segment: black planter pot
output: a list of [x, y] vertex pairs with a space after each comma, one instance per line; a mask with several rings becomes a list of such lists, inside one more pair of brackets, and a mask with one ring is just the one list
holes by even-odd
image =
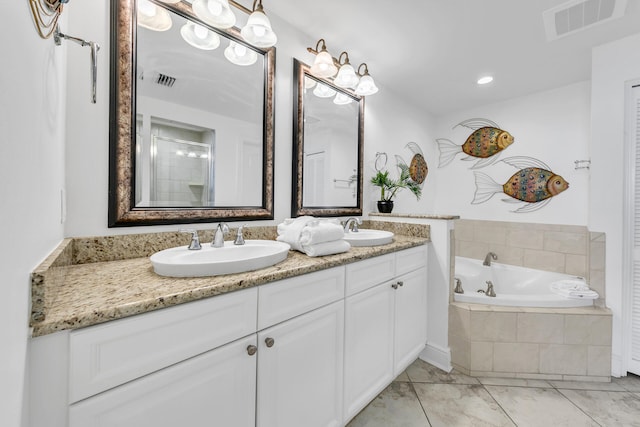
[[394, 203], [393, 201], [378, 201], [377, 203], [378, 211], [381, 213], [391, 213], [393, 209]]

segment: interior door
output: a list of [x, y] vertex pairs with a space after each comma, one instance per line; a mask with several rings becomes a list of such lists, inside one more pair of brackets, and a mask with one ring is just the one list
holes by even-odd
[[640, 375], [640, 83], [631, 88], [629, 107], [628, 136], [630, 142], [628, 146], [630, 163], [628, 180], [632, 190], [626, 194], [631, 194], [632, 200], [630, 206], [631, 211], [630, 219], [627, 223], [632, 229], [628, 230], [626, 234], [631, 236], [631, 245], [632, 259], [630, 264], [631, 268], [631, 291], [630, 306], [631, 330], [629, 358], [627, 365], [628, 372]]

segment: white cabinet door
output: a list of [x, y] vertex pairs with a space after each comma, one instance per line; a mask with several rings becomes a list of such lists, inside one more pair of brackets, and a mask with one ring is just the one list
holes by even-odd
[[198, 427], [203, 426], [247, 427], [255, 425], [256, 355], [249, 355], [248, 347], [257, 345], [255, 334], [198, 356], [72, 405], [69, 412], [69, 427], [172, 427], [181, 426]]
[[385, 283], [347, 298], [345, 308], [345, 420], [352, 418], [374, 398], [381, 390], [393, 380], [394, 292], [391, 283]]
[[426, 345], [427, 329], [427, 279], [426, 268], [422, 268], [399, 277], [395, 283], [399, 285], [395, 291], [395, 314], [394, 373], [394, 377], [400, 374], [408, 365], [414, 361]]
[[258, 333], [258, 378], [257, 427], [315, 427], [338, 426], [342, 424], [342, 393], [344, 326], [344, 303], [343, 300], [287, 321]]

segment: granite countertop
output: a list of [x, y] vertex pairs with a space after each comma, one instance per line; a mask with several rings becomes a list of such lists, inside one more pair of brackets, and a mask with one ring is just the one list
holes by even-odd
[[[209, 277], [191, 278], [179, 278], [163, 277], [155, 274], [148, 256], [158, 250], [185, 244], [183, 235], [176, 233], [163, 233], [89, 238], [67, 239], [32, 273], [32, 308], [31, 325], [33, 338], [63, 330], [76, 329], [179, 304], [338, 266], [424, 244], [429, 241], [429, 229], [426, 225], [381, 223], [366, 220], [365, 225], [371, 228], [386, 228], [395, 233], [394, 242], [386, 245], [371, 247], [352, 247], [349, 252], [321, 257], [310, 257], [291, 250], [286, 260], [273, 266], [250, 272]], [[275, 238], [275, 227], [257, 227], [253, 231], [246, 229], [245, 238]]]
[[371, 217], [384, 217], [407, 218], [432, 219], [437, 220], [456, 220], [461, 218], [457, 215], [431, 214], [403, 213], [386, 213], [372, 212], [368, 214]]

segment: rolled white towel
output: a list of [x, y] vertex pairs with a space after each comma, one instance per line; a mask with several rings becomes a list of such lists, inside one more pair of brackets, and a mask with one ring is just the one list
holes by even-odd
[[556, 281], [551, 283], [550, 287], [553, 289], [564, 290], [589, 290], [589, 285], [582, 279], [577, 278], [573, 279], [567, 279]]
[[320, 221], [316, 224], [312, 222], [305, 226], [301, 231], [299, 241], [304, 246], [313, 245], [337, 240], [341, 240], [344, 236], [344, 231], [342, 226], [328, 221]]
[[276, 240], [290, 244], [293, 250], [303, 251], [300, 242], [300, 234], [303, 228], [312, 221], [316, 221], [318, 220], [311, 216], [302, 216], [292, 219], [285, 219], [285, 222], [278, 225], [277, 230], [278, 235]]
[[312, 245], [306, 245], [302, 246], [302, 252], [306, 253], [308, 256], [313, 257], [322, 256], [346, 252], [350, 250], [351, 246], [349, 243], [341, 239], [328, 242], [314, 244]]

